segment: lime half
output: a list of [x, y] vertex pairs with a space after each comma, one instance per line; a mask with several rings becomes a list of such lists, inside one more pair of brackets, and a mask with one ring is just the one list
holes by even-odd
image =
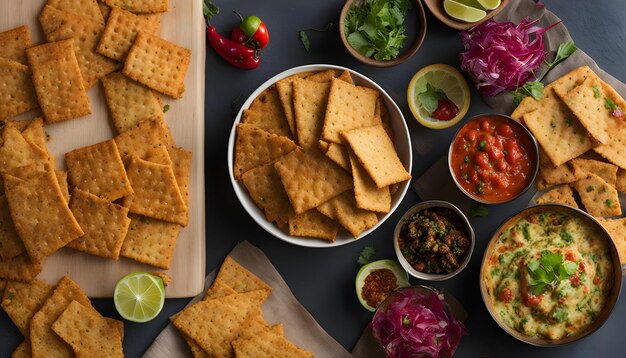
[[[357, 296], [360, 303], [368, 310], [374, 312], [379, 304], [395, 289], [409, 286], [409, 281], [408, 274], [397, 261], [385, 259], [373, 262], [365, 265], [358, 271], [355, 282]], [[373, 289], [378, 292], [373, 293], [378, 302], [374, 304], [374, 302], [369, 303], [364, 294], [364, 290]], [[380, 281], [380, 279], [387, 280], [393, 278], [390, 282], [395, 282], [395, 287], [387, 286]], [[379, 280], [368, 281], [367, 277], [372, 274], [379, 277]], [[377, 291], [386, 288], [392, 291]]]
[[143, 272], [135, 272], [122, 277], [117, 283], [114, 292], [114, 302], [117, 312], [125, 319], [134, 322], [140, 323], [149, 321], [155, 318], [160, 312], [164, 306], [165, 294], [165, 290], [162, 278]]
[[457, 20], [464, 21], [470, 23], [476, 22], [481, 20], [486, 17], [486, 12], [483, 10], [468, 6], [452, 0], [444, 0], [444, 4], [443, 2], [445, 12], [451, 17]]

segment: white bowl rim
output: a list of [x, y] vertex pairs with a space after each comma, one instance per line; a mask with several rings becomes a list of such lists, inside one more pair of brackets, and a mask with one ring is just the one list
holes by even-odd
[[233, 123], [229, 137], [227, 153], [227, 164], [232, 186], [239, 201], [246, 211], [259, 226], [272, 235], [286, 242], [299, 246], [315, 248], [327, 248], [345, 245], [363, 238], [381, 226], [393, 213], [402, 201], [410, 185], [410, 180], [403, 182], [395, 195], [396, 200], [392, 200], [392, 205], [390, 211], [381, 217], [376, 225], [365, 231], [356, 239], [348, 235], [340, 236], [332, 243], [319, 239], [292, 237], [273, 223], [268, 221], [249, 196], [244, 186], [235, 180], [233, 171], [234, 155], [234, 146], [236, 134], [236, 126], [241, 120], [243, 110], [248, 108], [254, 99], [263, 91], [279, 80], [294, 74], [309, 71], [320, 71], [332, 69], [343, 71], [347, 69], [357, 82], [364, 82], [369, 86], [378, 90], [386, 101], [387, 107], [391, 104], [390, 112], [395, 110], [400, 116], [400, 124], [406, 134], [407, 139], [406, 146], [408, 163], [404, 163], [409, 173], [412, 171], [412, 159], [413, 161], [411, 138], [406, 121], [402, 112], [391, 96], [375, 82], [368, 77], [356, 71], [342, 66], [326, 64], [311, 64], [290, 68], [275, 75], [259, 86], [247, 99], [241, 107]]

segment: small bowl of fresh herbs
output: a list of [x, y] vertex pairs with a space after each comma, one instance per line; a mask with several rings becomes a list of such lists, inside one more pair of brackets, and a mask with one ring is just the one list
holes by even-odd
[[358, 60], [369, 65], [379, 67], [389, 67], [397, 65], [407, 60], [417, 52], [421, 45], [426, 34], [426, 20], [424, 8], [419, 0], [347, 0], [340, 15], [339, 28], [341, 38], [344, 45], [350, 54]]

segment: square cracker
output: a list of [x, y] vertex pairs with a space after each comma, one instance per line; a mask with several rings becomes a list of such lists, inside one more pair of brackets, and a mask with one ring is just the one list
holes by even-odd
[[582, 202], [586, 210], [590, 215], [598, 217], [605, 216], [614, 216], [622, 214], [617, 190], [608, 184], [605, 180], [594, 174], [588, 174], [587, 178], [578, 180], [573, 184], [580, 196]]
[[104, 24], [104, 20], [97, 2], [97, 0], [47, 0], [47, 5], [58, 9], [65, 12], [75, 15], [87, 18], [98, 23]]
[[139, 31], [126, 59], [123, 70], [123, 73], [129, 77], [159, 92], [174, 98], [181, 98], [185, 89], [184, 80], [190, 62], [191, 50], [187, 49], [165, 40], [157, 36], [144, 31]]
[[295, 214], [301, 214], [340, 194], [353, 187], [351, 176], [329, 159], [315, 147], [305, 151], [300, 149], [295, 150], [280, 159], [274, 164], [289, 198]]
[[333, 78], [337, 77], [338, 73], [337, 71], [331, 69], [329, 70], [321, 71], [310, 75], [305, 77], [308, 79], [312, 81], [319, 82], [330, 82]]
[[192, 152], [186, 150], [178, 147], [169, 147], [168, 152], [171, 160], [175, 178], [181, 192], [181, 194], [187, 207], [189, 207], [190, 187], [190, 181], [192, 158]]
[[111, 357], [124, 357], [122, 346], [122, 339], [117, 329], [112, 325], [96, 311], [87, 307], [76, 301], [72, 301], [65, 310], [52, 325], [52, 330], [57, 334], [72, 347], [78, 358], [83, 357], [94, 357], [98, 356]]
[[59, 281], [51, 296], [46, 300], [41, 308], [33, 317], [31, 321], [30, 338], [32, 345], [32, 349], [33, 357], [72, 357], [73, 353], [72, 348], [57, 335], [52, 329], [52, 325], [65, 310], [72, 301], [76, 301], [82, 305], [89, 308], [95, 312], [89, 299], [79, 286], [67, 276], [63, 276]]
[[289, 217], [289, 235], [301, 237], [308, 237], [322, 239], [332, 243], [335, 241], [337, 233], [340, 227], [336, 222], [321, 213], [315, 209], [311, 209], [303, 214], [296, 215], [292, 213]]
[[31, 343], [29, 339], [25, 339], [11, 354], [11, 358], [31, 358], [32, 354]]
[[235, 146], [235, 156], [233, 166], [234, 177], [239, 181], [243, 174], [249, 170], [275, 161], [285, 155], [293, 151], [296, 147], [295, 143], [286, 137], [277, 135], [258, 128], [249, 124], [241, 123], [237, 125], [237, 130]]
[[552, 203], [558, 203], [568, 205], [573, 207], [578, 208], [578, 205], [575, 200], [573, 194], [572, 188], [568, 185], [562, 185], [547, 191], [537, 198], [536, 201], [537, 204]]
[[64, 154], [68, 170], [69, 181], [76, 187], [111, 201], [133, 194], [133, 189], [126, 172], [118, 149], [115, 140], [112, 139], [89, 146], [80, 148]]
[[76, 250], [103, 257], [117, 260], [131, 221], [128, 217], [128, 209], [110, 202], [97, 196], [76, 188], [73, 192], [69, 206], [75, 217], [85, 234], [79, 238], [69, 243], [67, 246]]
[[572, 169], [568, 163], [570, 162], [562, 164], [558, 167], [554, 167], [551, 161], [543, 151], [540, 151], [539, 176], [543, 182], [547, 185], [567, 184], [573, 182], [577, 179]]
[[115, 127], [118, 133], [122, 133], [135, 127], [143, 121], [156, 117], [163, 117], [163, 110], [157, 97], [158, 95], [150, 89], [120, 73], [112, 73], [107, 76], [102, 78], [102, 83], [108, 109]]
[[136, 126], [121, 133], [114, 138], [121, 156], [125, 163], [130, 159], [130, 156], [135, 155], [142, 159], [146, 159], [149, 152], [156, 147], [164, 145], [171, 146], [175, 145], [168, 127], [162, 115], [150, 118], [141, 122]]
[[20, 114], [36, 108], [39, 106], [32, 80], [31, 72], [28, 67], [18, 62], [3, 58], [0, 58], [0, 78], [2, 78], [2, 86], [0, 86], [0, 121], [6, 120]]
[[626, 191], [626, 170], [619, 168], [616, 177], [616, 188], [618, 192], [625, 193]]
[[308, 148], [317, 145], [321, 135], [324, 124], [324, 119], [330, 88], [330, 82], [323, 83], [311, 81], [304, 79], [297, 79], [293, 81], [293, 101], [295, 125], [299, 145], [304, 148]]
[[109, 14], [110, 16], [111, 7], [104, 3], [103, 0], [98, 0], [98, 6], [100, 10], [102, 16], [105, 22], [105, 24], [108, 19]]
[[222, 282], [237, 292], [248, 292], [258, 290], [266, 291], [268, 296], [272, 289], [272, 288], [229, 256], [227, 256], [221, 266], [217, 276]]
[[8, 202], [5, 195], [0, 195], [0, 260], [5, 260], [10, 259], [26, 251], [25, 248], [19, 236], [16, 231], [10, 214]]
[[48, 297], [52, 294], [54, 287], [41, 280], [36, 279], [29, 283], [22, 283], [13, 281], [9, 281], [2, 297], [2, 307], [9, 317], [25, 337], [30, 337], [30, 321], [36, 312], [41, 308]]
[[247, 339], [243, 338], [236, 339], [232, 344], [236, 357], [247, 358], [261, 358], [280, 357], [303, 358], [313, 358], [314, 354], [299, 347], [290, 342], [283, 336], [269, 329]]
[[388, 186], [382, 188], [378, 188], [367, 172], [352, 153], [350, 153], [351, 172], [352, 172], [356, 205], [358, 208], [370, 211], [385, 213], [389, 212], [391, 208], [391, 195]]
[[16, 168], [35, 163], [44, 163], [48, 161], [46, 153], [30, 144], [23, 136], [17, 128], [10, 124], [4, 126], [2, 133], [2, 139], [3, 143], [0, 147], [0, 172], [10, 172]]
[[281, 228], [286, 226], [289, 221], [289, 213], [291, 206], [289, 199], [278, 174], [272, 163], [269, 163], [246, 171], [241, 177], [241, 181], [247, 190], [251, 198], [264, 213], [267, 220], [275, 223]]
[[41, 262], [32, 261], [26, 252], [21, 254], [8, 260], [0, 260], [0, 279], [12, 280], [22, 282], [30, 282], [41, 272], [42, 268]]
[[251, 315], [259, 312], [261, 303], [267, 298], [268, 292], [262, 289], [243, 293], [239, 293], [198, 302], [182, 311], [176, 318], [173, 323], [177, 329], [195, 341], [205, 351], [211, 356], [220, 357], [228, 357], [233, 355], [230, 342], [238, 337], [248, 324], [248, 320]]
[[26, 51], [38, 100], [47, 123], [54, 123], [91, 114], [89, 99], [84, 86], [83, 81], [74, 50], [74, 39], [69, 39], [32, 47]]
[[84, 234], [69, 208], [61, 191], [54, 172], [48, 171], [38, 174], [25, 181], [8, 175], [4, 176], [6, 194], [9, 204], [11, 214], [16, 230], [20, 236], [29, 255], [34, 261], [40, 261], [78, 237]]
[[601, 218], [597, 218], [598, 222], [608, 231], [616, 246], [618, 250], [620, 260], [624, 265], [626, 262], [626, 218], [613, 219]]
[[56, 163], [55, 159], [49, 151], [47, 144], [47, 136], [45, 131], [43, 127], [43, 120], [40, 116], [31, 121], [28, 125], [21, 133], [25, 140], [39, 151], [46, 154], [49, 162], [52, 167], [55, 167]]
[[135, 40], [136, 36], [139, 31], [145, 31], [151, 33], [156, 33], [158, 24], [147, 18], [133, 14], [120, 8], [114, 7], [110, 13], [107, 23], [96, 49], [98, 53], [118, 61], [124, 61]]
[[180, 225], [137, 215], [132, 213], [128, 215], [131, 220], [127, 235], [122, 245], [120, 255], [125, 257], [166, 270], [170, 268], [176, 241], [178, 237]]
[[189, 219], [189, 213], [187, 208], [183, 199], [171, 166], [149, 162], [133, 156], [130, 161], [127, 170], [128, 177], [133, 188], [134, 194], [127, 196], [123, 199], [123, 205], [134, 213], [178, 224], [182, 226], [186, 226]]
[[326, 202], [318, 207], [318, 210], [322, 213], [334, 219], [347, 230], [356, 238], [364, 231], [374, 226], [378, 222], [378, 218], [374, 212], [361, 209], [356, 206], [355, 196], [353, 191], [348, 191]]
[[323, 140], [336, 143], [342, 143], [341, 136], [342, 132], [358, 128], [373, 126], [381, 123], [380, 117], [375, 116], [376, 105], [379, 94], [376, 90], [366, 87], [356, 86], [341, 80], [333, 78], [331, 84], [321, 137]]
[[103, 0], [108, 6], [113, 7], [119, 7], [131, 12], [136, 13], [159, 13], [168, 11], [168, 0]]
[[276, 88], [270, 87], [261, 93], [258, 97], [254, 99], [249, 108], [243, 110], [241, 122], [264, 130], [274, 134], [289, 137], [292, 135], [289, 123], [284, 111], [281, 106], [280, 99]]
[[597, 146], [592, 149], [612, 163], [618, 166], [623, 169], [626, 169], [626, 128], [619, 128], [612, 131], [611, 137], [611, 141], [607, 144], [602, 144]]
[[344, 139], [376, 185], [380, 188], [411, 179], [411, 177], [400, 160], [393, 144], [382, 125], [376, 125], [376, 126], [361, 128], [342, 133]]
[[18, 62], [23, 64], [27, 64], [25, 50], [31, 46], [31, 39], [28, 25], [24, 25], [19, 27], [6, 31], [0, 33], [0, 57], [10, 60]]
[[311, 72], [304, 72], [296, 74], [287, 77], [276, 82], [276, 88], [278, 96], [280, 101], [291, 132], [291, 136], [297, 141], [296, 128], [295, 123], [293, 103], [293, 80], [300, 78], [304, 78], [311, 74]]
[[612, 164], [603, 162], [597, 160], [576, 158], [569, 162], [574, 172], [576, 179], [582, 179], [586, 178], [588, 174], [594, 174], [602, 178], [609, 184], [614, 187], [616, 186], [618, 167]]
[[573, 158], [577, 157], [592, 148], [593, 144], [591, 139], [588, 135], [587, 131], [560, 99], [556, 98], [542, 100], [542, 106], [536, 110], [523, 115], [523, 120], [525, 124], [533, 134], [541, 146], [544, 152], [550, 159], [553, 165], [557, 167]]

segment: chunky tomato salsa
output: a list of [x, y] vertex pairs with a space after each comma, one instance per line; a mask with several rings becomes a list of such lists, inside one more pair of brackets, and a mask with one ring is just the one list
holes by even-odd
[[604, 307], [613, 285], [612, 261], [607, 245], [600, 232], [582, 217], [559, 211], [548, 210], [521, 218], [507, 227], [496, 240], [483, 265], [482, 280], [493, 307], [494, 315], [498, 317], [500, 322], [525, 335], [552, 340], [558, 340], [583, 330], [596, 319]]
[[489, 202], [496, 202], [505, 201], [514, 197], [524, 190], [531, 179], [536, 165], [536, 158], [532, 149], [533, 145], [522, 128], [507, 123], [504, 119], [494, 116], [487, 116], [480, 119], [470, 121], [461, 129], [454, 141], [450, 158], [450, 164], [457, 181], [462, 188], [473, 196]]

